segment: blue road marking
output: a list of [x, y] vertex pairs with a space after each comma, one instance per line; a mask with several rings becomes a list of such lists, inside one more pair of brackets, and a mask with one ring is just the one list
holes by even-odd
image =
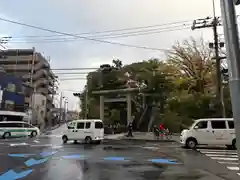
[[62, 156], [62, 158], [69, 159], [85, 159], [86, 157], [87, 156], [80, 155], [74, 154], [76, 155], [72, 155]]
[[167, 164], [177, 164], [177, 162], [173, 160], [167, 159], [152, 159], [148, 160], [154, 163]]
[[8, 154], [8, 156], [13, 157], [25, 157], [34, 156], [36, 154]]
[[45, 158], [43, 159], [38, 160], [34, 159], [30, 159], [24, 162], [26, 166], [30, 167], [34, 165], [45, 163], [48, 159], [49, 158]]
[[50, 152], [42, 152], [39, 154], [43, 157], [45, 157], [53, 155], [57, 153], [57, 151], [54, 151]]
[[33, 170], [31, 169], [29, 170], [23, 171], [19, 173], [17, 173], [13, 170], [10, 170], [1, 175], [0, 176], [0, 180], [15, 180], [23, 178], [27, 176], [31, 173], [32, 173]]
[[123, 157], [105, 157], [104, 160], [117, 161], [127, 161], [127, 159]]

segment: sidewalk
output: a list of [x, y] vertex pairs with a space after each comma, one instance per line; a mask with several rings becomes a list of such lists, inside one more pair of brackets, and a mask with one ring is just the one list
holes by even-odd
[[54, 126], [49, 127], [41, 131], [41, 135], [42, 134], [55, 133], [53, 131], [61, 128], [62, 129], [61, 127], [65, 124], [63, 123], [64, 124], [59, 124], [61, 125], [57, 124]]
[[141, 141], [145, 141], [160, 142], [179, 142], [180, 140], [179, 136], [177, 135], [172, 135], [172, 138], [170, 139], [169, 140], [163, 137], [163, 139], [159, 138], [160, 139], [155, 139], [155, 138], [151, 132], [134, 132], [133, 135], [135, 137], [128, 137], [124, 136], [120, 139], [127, 140]]
[[108, 135], [104, 135], [104, 139], [114, 139], [114, 140], [118, 139], [122, 139], [125, 135], [125, 133], [120, 133], [122, 134], [114, 134]]

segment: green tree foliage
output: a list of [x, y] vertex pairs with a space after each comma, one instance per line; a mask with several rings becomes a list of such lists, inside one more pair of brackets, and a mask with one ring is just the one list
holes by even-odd
[[[145, 84], [147, 88], [142, 92], [136, 92], [134, 95], [135, 106], [133, 108], [133, 114], [142, 113], [143, 109], [139, 108], [143, 102], [142, 99], [142, 93], [147, 94], [147, 103], [152, 105], [153, 101], [159, 108], [158, 115], [154, 123], [158, 123], [163, 121], [170, 130], [177, 132], [182, 128], [190, 125], [194, 119], [212, 117], [216, 117], [219, 113], [215, 92], [216, 87], [215, 78], [215, 63], [212, 59], [213, 53], [202, 39], [198, 41], [191, 39], [182, 43], [176, 43], [168, 54], [166, 60], [152, 59], [126, 65], [123, 65], [122, 61], [118, 59], [113, 60], [109, 69], [101, 73], [102, 69], [89, 73], [87, 79], [87, 83], [81, 97], [81, 104], [82, 114], [85, 114], [85, 103], [88, 104], [88, 110], [89, 118], [99, 118], [99, 96], [90, 94], [92, 91], [104, 89], [119, 89], [139, 87]], [[110, 103], [106, 105], [109, 112], [107, 113], [112, 122], [119, 122], [123, 119], [122, 115], [126, 109], [126, 105], [122, 103]], [[224, 84], [224, 99], [228, 118], [232, 116], [228, 84]], [[112, 97], [119, 97], [119, 95], [112, 95]], [[86, 102], [86, 93], [88, 98]]]

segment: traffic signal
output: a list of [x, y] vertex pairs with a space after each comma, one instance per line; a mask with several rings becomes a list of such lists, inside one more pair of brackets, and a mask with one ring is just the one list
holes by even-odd
[[81, 95], [81, 93], [73, 93], [73, 96], [78, 97], [82, 96]]

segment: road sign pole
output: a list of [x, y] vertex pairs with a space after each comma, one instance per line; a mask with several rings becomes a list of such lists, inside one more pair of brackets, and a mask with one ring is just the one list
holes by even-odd
[[235, 123], [236, 137], [237, 141], [236, 142], [236, 146], [238, 150], [238, 157], [240, 157], [240, 108], [239, 110], [240, 104], [240, 51], [239, 42], [238, 29], [237, 25], [235, 8], [234, 1], [232, 0], [221, 0], [221, 10], [222, 18], [224, 29], [225, 42], [226, 44], [227, 55], [229, 74], [229, 81], [231, 96], [233, 115]]

